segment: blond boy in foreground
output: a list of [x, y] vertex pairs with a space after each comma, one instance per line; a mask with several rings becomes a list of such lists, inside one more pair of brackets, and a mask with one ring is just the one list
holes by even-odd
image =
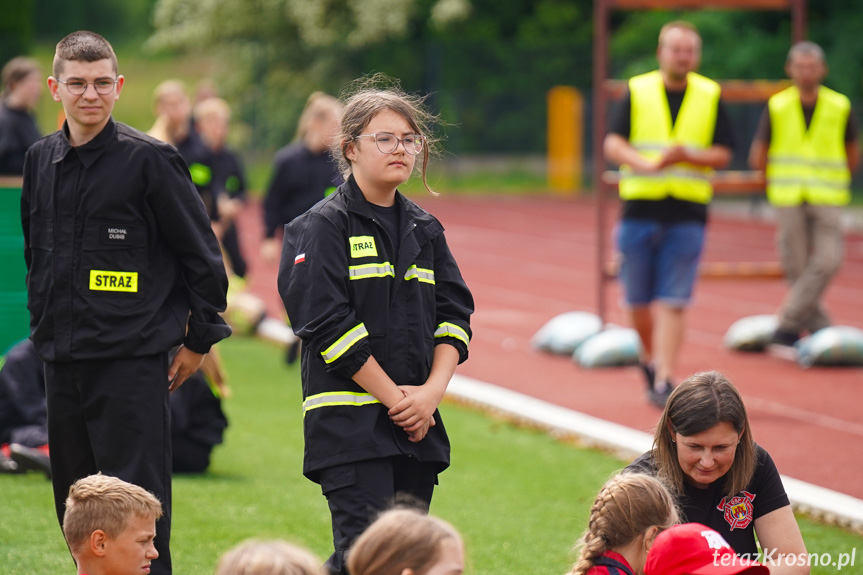
[[143, 488], [111, 476], [96, 474], [77, 480], [69, 490], [63, 524], [64, 536], [77, 565], [77, 575], [137, 575], [150, 573], [151, 562], [159, 556], [154, 544], [156, 520], [162, 516], [162, 507], [157, 498]]

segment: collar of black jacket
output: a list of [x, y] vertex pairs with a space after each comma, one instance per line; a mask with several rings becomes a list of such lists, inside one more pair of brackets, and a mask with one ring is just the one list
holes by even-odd
[[116, 124], [110, 116], [107, 123], [100, 133], [88, 142], [80, 146], [74, 147], [70, 145], [69, 138], [68, 125], [65, 121], [60, 133], [59, 144], [55, 149], [52, 163], [57, 163], [63, 160], [70, 151], [74, 149], [85, 167], [90, 167], [102, 154], [110, 143], [114, 141], [117, 131]]
[[[411, 221], [419, 229], [430, 237], [434, 236], [443, 231], [443, 227], [437, 219], [418, 205], [404, 197], [400, 192], [396, 191], [395, 198], [396, 202], [400, 207], [400, 211], [402, 215], [402, 226]], [[354, 178], [352, 173], [341, 187], [346, 199], [345, 205], [351, 211], [369, 219], [374, 219], [374, 214], [369, 203], [365, 198]]]

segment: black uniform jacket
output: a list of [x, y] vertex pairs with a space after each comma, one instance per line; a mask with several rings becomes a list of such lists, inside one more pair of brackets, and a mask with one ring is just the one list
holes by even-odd
[[25, 155], [28, 148], [42, 136], [32, 115], [24, 110], [9, 108], [4, 104], [0, 103], [0, 174], [22, 175]]
[[212, 344], [230, 335], [230, 329], [218, 314], [225, 309], [227, 281], [219, 246], [184, 162], [174, 148], [125, 125], [110, 120], [102, 132], [84, 146], [70, 147], [66, 128], [38, 141], [29, 151], [26, 160], [21, 205], [32, 339], [41, 358], [48, 361], [135, 357], [165, 352], [182, 341], [191, 351], [206, 353]]
[[396, 385], [423, 385], [430, 372], [435, 344], [452, 344], [459, 352], [461, 362], [467, 358], [473, 300], [448, 247], [439, 221], [397, 192], [401, 226], [400, 248], [397, 257], [389, 239], [352, 177], [333, 194], [286, 226], [278, 286], [294, 330], [303, 341], [302, 372], [305, 447], [304, 474], [314, 481], [318, 470], [338, 464], [404, 454], [437, 464], [439, 472], [449, 465], [449, 441], [438, 411], [426, 437], [418, 443], [409, 442], [405, 431], [391, 422], [386, 408], [351, 379], [372, 354]]
[[274, 238], [276, 229], [283, 226], [312, 207], [342, 183], [343, 179], [338, 171], [336, 163], [329, 152], [313, 153], [301, 142], [295, 142], [277, 151], [275, 156], [274, 169], [264, 202], [264, 225], [266, 238]]

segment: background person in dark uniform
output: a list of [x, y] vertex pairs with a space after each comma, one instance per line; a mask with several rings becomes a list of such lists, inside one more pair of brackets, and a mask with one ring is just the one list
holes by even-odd
[[217, 236], [221, 236], [218, 207], [213, 186], [212, 155], [193, 128], [191, 103], [187, 94], [185, 85], [181, 81], [172, 79], [160, 83], [154, 91], [155, 105], [157, 118], [147, 134], [175, 147], [188, 166], [192, 180], [204, 204]]
[[170, 395], [171, 409], [171, 426], [173, 457], [172, 468], [174, 473], [202, 473], [208, 469], [213, 448], [222, 443], [224, 431], [228, 425], [228, 421], [222, 409], [222, 391], [217, 387], [210, 384], [202, 370], [198, 370], [179, 388]]
[[47, 413], [43, 362], [39, 358], [31, 341], [27, 338], [12, 346], [0, 360], [0, 473], [19, 473], [31, 469], [42, 471], [50, 478], [50, 463], [48, 459], [48, 444]]
[[306, 211], [334, 190], [343, 180], [329, 149], [337, 130], [342, 107], [337, 99], [321, 92], [314, 92], [309, 97], [300, 119], [295, 141], [275, 154], [274, 169], [263, 205], [265, 237], [261, 245], [261, 256], [265, 262], [272, 264], [278, 261], [281, 242], [276, 232], [281, 230], [283, 226]]
[[28, 57], [18, 57], [9, 61], [0, 73], [0, 90], [0, 142], [0, 174], [20, 175], [23, 171], [25, 152], [41, 136], [32, 113], [38, 102], [42, 89], [42, 77], [37, 63]]
[[[0, 361], [0, 473], [22, 473], [29, 470], [42, 471], [49, 479], [51, 475], [48, 441], [47, 410], [43, 361], [39, 357], [31, 340], [25, 339], [13, 346]], [[211, 451], [215, 445], [222, 443], [224, 430], [229, 424], [220, 403], [228, 390], [221, 373], [218, 377], [207, 376], [201, 368], [187, 379], [182, 386], [170, 394], [171, 412], [171, 428], [174, 472], [199, 473], [209, 468]]]
[[221, 231], [221, 242], [233, 273], [241, 278], [246, 275], [247, 265], [240, 246], [236, 220], [246, 201], [246, 182], [242, 163], [238, 155], [226, 145], [231, 115], [230, 107], [223, 99], [216, 97], [209, 97], [195, 105], [193, 114], [196, 131], [202, 143], [209, 150], [212, 173], [211, 185], [217, 206]]
[[[49, 87], [53, 98], [62, 104], [67, 120], [61, 130], [38, 141], [27, 153], [21, 205], [32, 341], [45, 364], [49, 435], [56, 513], [62, 524], [68, 487], [77, 479], [100, 471], [142, 486], [161, 499], [166, 513], [157, 525], [159, 558], [152, 565], [152, 574], [170, 573], [171, 456], [169, 394], [200, 366], [211, 346], [231, 333], [219, 314], [224, 310], [227, 280], [221, 254], [206, 213], [191, 182], [186, 164], [173, 148], [110, 118], [124, 83], [112, 48], [104, 38], [91, 32], [75, 32], [58, 42]], [[169, 364], [168, 351], [179, 344], [179, 350]]]

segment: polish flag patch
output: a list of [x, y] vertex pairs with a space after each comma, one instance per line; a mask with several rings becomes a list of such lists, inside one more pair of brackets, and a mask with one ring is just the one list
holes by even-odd
[[298, 254], [295, 258], [294, 263], [296, 265], [305, 261], [305, 253], [300, 253], [302, 254]]

